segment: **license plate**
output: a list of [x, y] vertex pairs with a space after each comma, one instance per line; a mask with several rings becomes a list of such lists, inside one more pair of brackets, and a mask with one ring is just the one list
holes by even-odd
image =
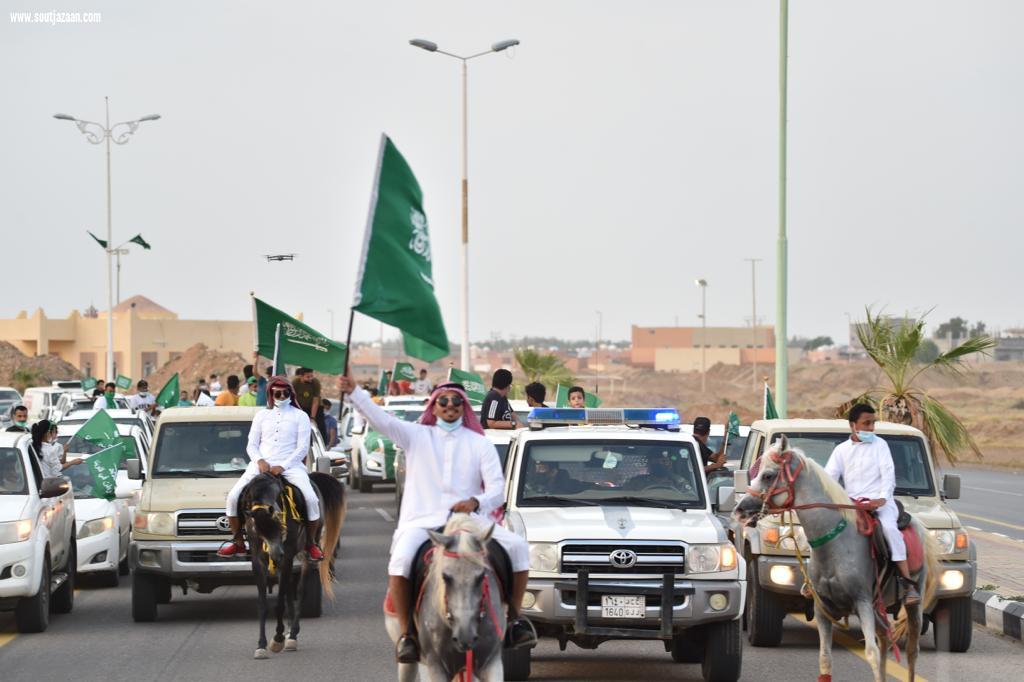
[[602, 617], [607, 618], [627, 618], [640, 619], [645, 617], [645, 609], [646, 605], [645, 596], [641, 595], [634, 596], [630, 595], [602, 595]]

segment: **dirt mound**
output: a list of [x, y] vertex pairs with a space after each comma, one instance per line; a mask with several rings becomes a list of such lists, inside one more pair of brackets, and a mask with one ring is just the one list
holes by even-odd
[[77, 368], [54, 355], [28, 357], [8, 342], [0, 341], [0, 385], [11, 386], [22, 392], [28, 387], [44, 385], [49, 385], [52, 380], [84, 378]]
[[199, 378], [209, 379], [210, 374], [217, 374], [224, 388], [229, 374], [237, 374], [240, 380], [244, 377], [242, 367], [251, 361], [236, 352], [226, 352], [211, 350], [201, 342], [190, 347], [179, 357], [167, 363], [147, 378], [151, 391], [159, 391], [174, 374], [178, 372], [181, 389], [191, 393], [198, 383]]

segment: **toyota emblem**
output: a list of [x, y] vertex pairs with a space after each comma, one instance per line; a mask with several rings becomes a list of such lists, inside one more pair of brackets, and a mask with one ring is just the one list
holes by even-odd
[[611, 565], [617, 568], [632, 568], [637, 562], [637, 553], [628, 549], [617, 549], [610, 553], [609, 560]]
[[232, 529], [229, 520], [227, 516], [220, 516], [216, 521], [216, 526], [219, 531], [224, 532], [230, 532]]

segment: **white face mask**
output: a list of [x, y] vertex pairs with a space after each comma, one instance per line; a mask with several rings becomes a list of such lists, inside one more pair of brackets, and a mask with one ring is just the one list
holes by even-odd
[[291, 398], [285, 398], [281, 399], [275, 399], [274, 404], [275, 408], [279, 409], [288, 406], [291, 402]]

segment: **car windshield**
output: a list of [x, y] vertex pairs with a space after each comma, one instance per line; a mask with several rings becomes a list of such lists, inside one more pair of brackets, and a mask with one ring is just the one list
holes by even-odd
[[16, 402], [20, 400], [20, 396], [16, 391], [10, 390], [0, 390], [0, 403], [11, 403]]
[[705, 505], [697, 466], [700, 460], [689, 443], [674, 441], [557, 441], [527, 443], [520, 474], [519, 501], [520, 506], [584, 505], [641, 506], [684, 508], [700, 508]]
[[0, 450], [0, 495], [28, 495], [27, 480], [23, 466], [21, 451], [17, 448], [3, 446]]
[[[934, 494], [929, 466], [922, 439], [914, 436], [900, 436], [886, 435], [882, 437], [889, 447], [893, 459], [896, 483], [895, 495], [929, 496]], [[786, 434], [791, 446], [801, 450], [819, 464], [825, 466], [835, 447], [849, 438], [848, 433], [796, 433]]]
[[[743, 453], [745, 449], [747, 438], [743, 436], [731, 436], [728, 443], [726, 451], [726, 459], [730, 462], [739, 462], [742, 458]], [[713, 452], [717, 452], [722, 443], [723, 436], [709, 436], [707, 445]]]
[[248, 465], [246, 450], [250, 422], [189, 422], [164, 424], [160, 430], [153, 456], [153, 477], [191, 476], [212, 477], [238, 477]]

